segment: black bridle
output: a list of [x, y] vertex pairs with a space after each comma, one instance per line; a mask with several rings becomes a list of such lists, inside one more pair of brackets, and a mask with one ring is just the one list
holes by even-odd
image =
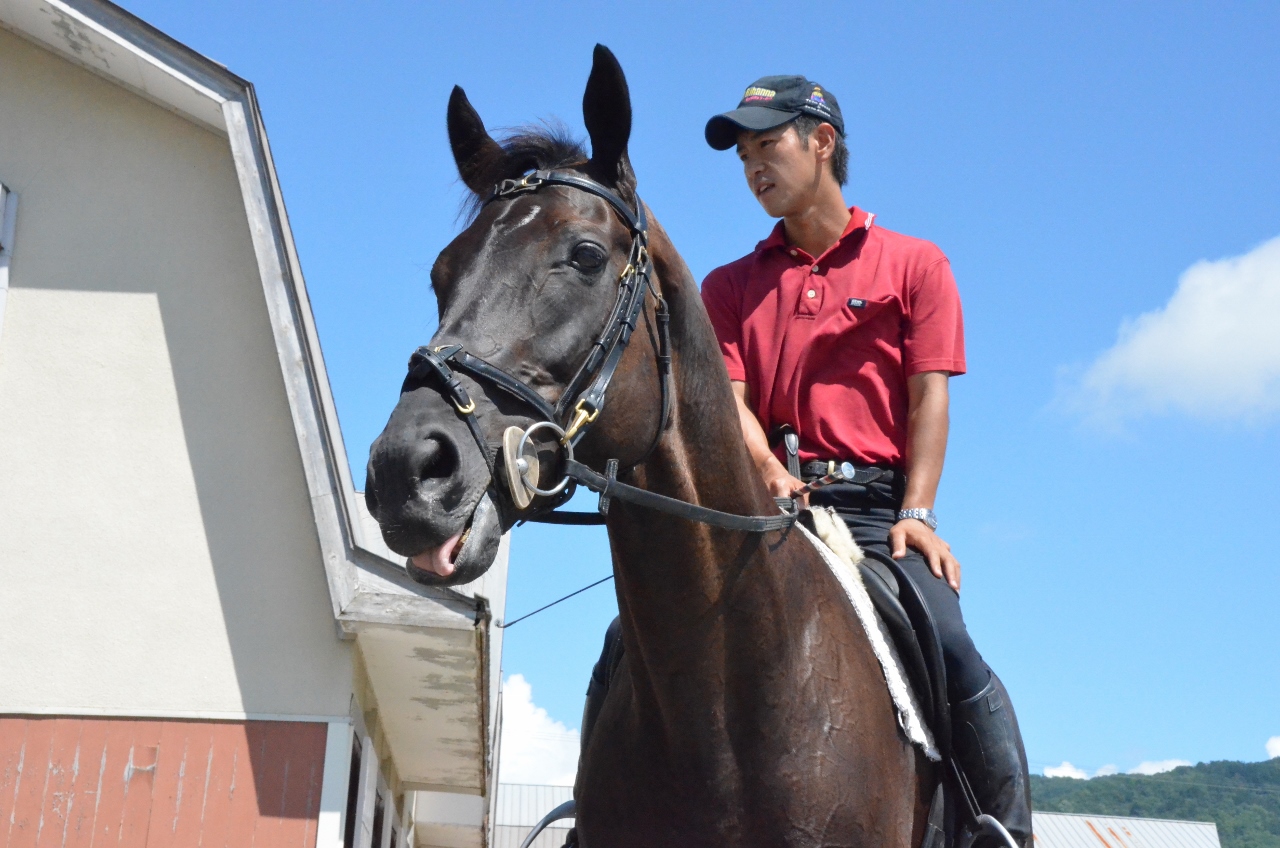
[[[573, 450], [603, 411], [609, 387], [643, 311], [649, 292], [654, 296], [661, 403], [660, 421], [643, 455], [624, 470], [631, 470], [650, 456], [669, 424], [671, 404], [671, 363], [668, 304], [653, 284], [645, 208], [637, 196], [634, 213], [618, 195], [591, 179], [566, 172], [538, 170], [518, 179], [503, 180], [484, 203], [536, 191], [543, 186], [569, 186], [605, 199], [628, 227], [632, 237], [627, 263], [620, 274], [617, 299], [610, 316], [586, 358], [554, 406], [519, 379], [502, 369], [466, 351], [461, 344], [419, 347], [410, 358], [402, 393], [425, 385], [447, 398], [469, 429], [484, 458], [492, 479], [498, 479], [496, 452], [486, 439], [475, 413], [476, 404], [455, 374], [460, 373], [504, 392], [535, 412], [536, 423], [525, 432], [525, 440], [536, 427], [554, 429], [565, 452], [564, 481], [551, 491], [530, 488], [538, 494], [553, 497], [550, 502], [521, 520], [566, 524], [602, 524], [612, 498], [728, 529], [760, 533], [788, 528], [796, 519], [794, 512], [768, 517], [743, 516], [716, 511], [618, 482], [618, 461], [610, 459], [604, 475], [573, 459]], [[572, 496], [576, 483], [600, 494], [600, 514], [554, 512]]]

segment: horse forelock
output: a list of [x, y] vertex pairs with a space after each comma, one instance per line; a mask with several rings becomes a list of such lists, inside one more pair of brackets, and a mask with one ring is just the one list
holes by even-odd
[[[511, 131], [499, 141], [504, 156], [494, 156], [484, 163], [478, 171], [477, 180], [480, 184], [495, 187], [504, 180], [517, 178], [535, 170], [571, 169], [585, 172], [589, 159], [586, 142], [574, 136], [566, 126], [556, 121], [541, 124], [522, 126]], [[471, 192], [464, 201], [461, 216], [464, 227], [473, 221], [488, 198], [488, 193]], [[635, 179], [628, 165], [623, 168], [620, 178], [615, 184], [606, 186], [617, 191], [625, 202], [635, 203]]]

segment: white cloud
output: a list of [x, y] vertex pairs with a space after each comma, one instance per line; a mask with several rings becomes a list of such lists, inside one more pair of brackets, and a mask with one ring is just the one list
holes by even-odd
[[1266, 743], [1265, 748], [1269, 759], [1270, 758], [1280, 757], [1280, 736], [1272, 736]]
[[1180, 759], [1170, 759], [1159, 761], [1145, 761], [1129, 771], [1130, 774], [1151, 775], [1167, 772], [1179, 767], [1192, 765], [1189, 761]]
[[1064, 761], [1060, 766], [1048, 766], [1044, 768], [1043, 772], [1046, 777], [1065, 777], [1077, 779], [1087, 779], [1089, 776], [1087, 772], [1074, 766], [1069, 761]]
[[1091, 774], [1087, 770], [1076, 767], [1068, 761], [1064, 761], [1061, 765], [1045, 767], [1043, 772], [1046, 777], [1066, 777], [1076, 779], [1090, 779], [1094, 777], [1108, 776], [1119, 773], [1118, 767], [1113, 764], [1103, 765]]
[[521, 674], [513, 674], [504, 681], [502, 696], [502, 726], [499, 771], [499, 781], [509, 783], [573, 786], [580, 745], [578, 732], [551, 718], [546, 711], [533, 703], [531, 686]]
[[1280, 413], [1280, 237], [1276, 237], [1242, 255], [1215, 261], [1199, 261], [1182, 273], [1172, 298], [1162, 307], [1121, 324], [1117, 342], [1088, 366], [1069, 400], [1096, 420], [1114, 422], [1146, 413], [1179, 412], [1198, 418], [1256, 420]]

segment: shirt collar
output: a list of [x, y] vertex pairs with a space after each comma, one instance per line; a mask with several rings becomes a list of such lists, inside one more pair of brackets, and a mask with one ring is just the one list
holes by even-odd
[[[855, 206], [849, 208], [851, 218], [836, 244], [840, 244], [852, 235], [871, 229], [875, 217], [875, 213], [869, 213]], [[779, 220], [768, 237], [756, 245], [756, 252], [763, 252], [773, 248], [789, 249], [790, 247], [786, 240], [783, 221]]]

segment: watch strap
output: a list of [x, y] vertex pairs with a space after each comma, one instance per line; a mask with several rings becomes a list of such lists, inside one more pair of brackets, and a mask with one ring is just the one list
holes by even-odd
[[936, 530], [937, 526], [937, 519], [936, 515], [932, 509], [924, 508], [910, 508], [908, 509], [900, 509], [897, 513], [897, 520], [915, 519], [921, 521], [932, 530]]

